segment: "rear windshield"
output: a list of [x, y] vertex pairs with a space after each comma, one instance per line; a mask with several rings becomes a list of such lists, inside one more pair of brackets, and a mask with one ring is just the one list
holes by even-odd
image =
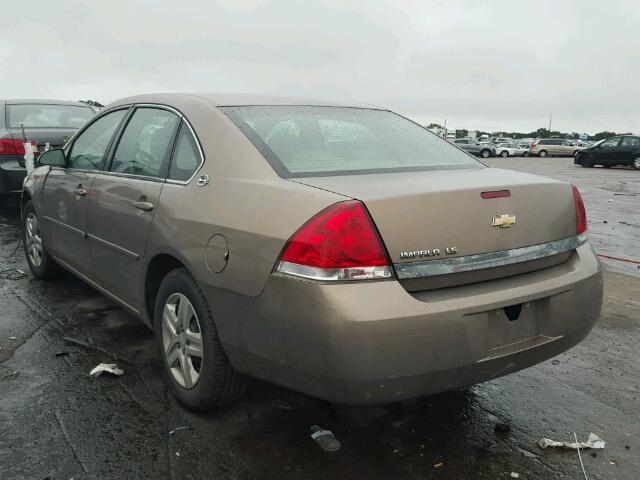
[[89, 107], [70, 105], [30, 104], [15, 104], [13, 105], [6, 105], [6, 123], [9, 128], [20, 128], [22, 124], [26, 128], [68, 128], [77, 129], [86, 123], [96, 113]]
[[482, 168], [481, 164], [458, 148], [424, 128], [403, 117], [388, 111], [357, 108], [302, 106], [243, 106], [220, 108], [247, 136], [281, 177], [323, 176], [465, 168]]

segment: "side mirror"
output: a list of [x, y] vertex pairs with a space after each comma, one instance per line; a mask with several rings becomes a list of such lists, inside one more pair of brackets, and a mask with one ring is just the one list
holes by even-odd
[[43, 165], [64, 167], [66, 164], [66, 159], [64, 153], [62, 149], [52, 149], [40, 155], [37, 161], [38, 166], [43, 166]]

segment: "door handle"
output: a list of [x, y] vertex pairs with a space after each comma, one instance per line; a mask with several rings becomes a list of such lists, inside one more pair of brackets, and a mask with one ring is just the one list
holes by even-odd
[[73, 189], [73, 194], [77, 196], [86, 196], [87, 192], [88, 191], [84, 188], [75, 188], [77, 189]]
[[153, 210], [154, 206], [155, 205], [151, 203], [146, 201], [138, 201], [133, 203], [134, 207], [139, 210], [142, 211], [149, 211]]

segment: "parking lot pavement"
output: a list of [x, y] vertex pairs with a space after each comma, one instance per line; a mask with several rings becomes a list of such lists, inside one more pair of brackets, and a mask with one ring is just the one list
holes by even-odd
[[[311, 479], [508, 479], [514, 471], [523, 479], [583, 479], [576, 451], [541, 450], [536, 443], [542, 437], [572, 441], [574, 432], [583, 440], [593, 431], [607, 442], [606, 449], [581, 453], [590, 479], [636, 479], [640, 470], [640, 425], [637, 420], [640, 403], [640, 300], [640, 279], [610, 271], [606, 273], [606, 296], [602, 318], [585, 341], [572, 350], [538, 366], [471, 388], [405, 403], [366, 408], [337, 406], [258, 381], [252, 381], [247, 396], [236, 404], [204, 414], [192, 414], [176, 404], [164, 385], [151, 331], [82, 282], [70, 276], [56, 283], [37, 281], [28, 276], [19, 241], [19, 224], [16, 210], [0, 212], [0, 388], [0, 479], [134, 478]], [[573, 170], [565, 160], [492, 160], [495, 164], [566, 178], [570, 177], [583, 189], [591, 215], [592, 237], [599, 249], [605, 248], [606, 228], [601, 225], [603, 218], [623, 220], [630, 211], [629, 197], [612, 197], [612, 193], [638, 191], [638, 173], [627, 171]], [[330, 429], [343, 444], [340, 452], [324, 453], [308, 436], [314, 423]], [[89, 371], [100, 362], [117, 362], [126, 372], [121, 378], [90, 378]], [[633, 256], [632, 231], [617, 225], [610, 233], [623, 248], [608, 250], [620, 255]], [[617, 214], [606, 204], [599, 210], [598, 202], [613, 198]], [[496, 432], [497, 422], [510, 424], [510, 432]]]
[[[640, 262], [640, 172], [624, 167], [608, 168], [596, 167], [591, 169], [573, 165], [573, 158], [510, 157], [512, 158], [492, 158], [486, 162], [491, 166], [548, 176], [573, 183], [578, 187], [584, 200], [589, 220], [589, 237], [597, 253]], [[600, 256], [602, 262], [610, 269], [640, 277], [640, 263], [626, 262]]]

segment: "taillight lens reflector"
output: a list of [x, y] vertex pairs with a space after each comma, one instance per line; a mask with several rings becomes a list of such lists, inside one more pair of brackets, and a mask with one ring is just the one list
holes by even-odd
[[587, 219], [585, 207], [580, 193], [576, 186], [572, 184], [572, 191], [573, 195], [576, 214], [576, 233], [578, 236], [578, 244], [581, 244], [587, 241]]
[[334, 205], [324, 210], [310, 220], [297, 231], [286, 244], [279, 261], [276, 271], [315, 280], [354, 280], [387, 278], [391, 277], [390, 264], [378, 234], [372, 221], [362, 203], [358, 201], [346, 201]]

